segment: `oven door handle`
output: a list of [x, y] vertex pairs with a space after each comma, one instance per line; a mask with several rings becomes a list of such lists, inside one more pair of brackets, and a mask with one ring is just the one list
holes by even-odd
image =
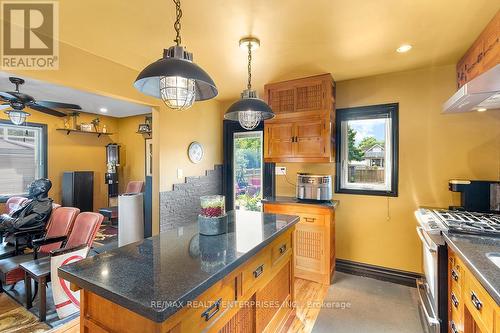
[[[427, 304], [424, 300], [424, 297], [428, 298], [425, 294], [424, 296], [423, 293], [426, 294], [427, 287], [426, 283], [422, 280], [418, 278], [416, 282], [417, 286], [417, 291], [420, 301], [420, 303], [427, 321], [428, 322], [430, 326], [436, 326], [440, 325], [440, 323], [439, 319], [430, 315], [426, 305]], [[431, 309], [433, 316], [435, 312]]]
[[422, 227], [416, 227], [416, 230], [419, 237], [424, 245], [424, 246], [429, 252], [433, 253], [437, 252], [437, 250], [431, 246], [432, 245], [428, 242], [423, 233], [424, 231]]

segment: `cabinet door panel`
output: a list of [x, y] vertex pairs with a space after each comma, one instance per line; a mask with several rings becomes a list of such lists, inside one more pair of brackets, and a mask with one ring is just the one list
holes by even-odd
[[483, 60], [482, 58], [481, 70], [486, 71], [491, 68], [500, 63], [500, 15], [497, 15], [493, 22], [487, 27], [482, 36], [484, 43]]
[[256, 293], [255, 298], [257, 303], [256, 312], [256, 332], [261, 332], [265, 330], [268, 325], [280, 308], [274, 305], [280, 304], [284, 307], [289, 307], [289, 304], [283, 304], [291, 295], [292, 286], [291, 285], [291, 264], [290, 261], [285, 264], [272, 280], [261, 290]]
[[295, 111], [295, 89], [291, 86], [280, 88], [269, 88], [268, 93], [268, 103], [272, 110], [277, 114], [282, 113], [291, 112]]
[[484, 45], [484, 40], [478, 40], [470, 50], [465, 58], [467, 59], [466, 64], [466, 68], [467, 80], [469, 81], [473, 79], [481, 73], [481, 63], [483, 55]]
[[302, 83], [296, 84], [296, 91], [295, 89], [296, 98], [295, 111], [323, 110], [325, 108], [325, 104], [324, 100], [326, 92], [326, 87], [325, 80], [316, 79], [314, 80], [308, 80]]
[[324, 227], [321, 226], [297, 224], [295, 235], [295, 258], [296, 268], [299, 269], [320, 273], [324, 272], [324, 260], [323, 260], [325, 244], [324, 237]]
[[293, 134], [293, 123], [280, 123], [278, 124], [266, 124], [266, 135], [267, 133], [265, 152], [265, 157], [293, 157], [293, 144], [292, 140]]
[[297, 122], [295, 127], [296, 133], [296, 141], [294, 156], [297, 157], [307, 157], [314, 156], [321, 157], [326, 154], [326, 146], [324, 132], [324, 122], [321, 120], [315, 120], [311, 121], [307, 121]]

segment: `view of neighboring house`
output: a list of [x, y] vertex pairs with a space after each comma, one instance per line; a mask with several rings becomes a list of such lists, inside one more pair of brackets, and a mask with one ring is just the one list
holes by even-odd
[[372, 167], [384, 167], [385, 154], [385, 150], [383, 145], [379, 144], [375, 144], [375, 145], [371, 147], [364, 151], [364, 161], [365, 165]]

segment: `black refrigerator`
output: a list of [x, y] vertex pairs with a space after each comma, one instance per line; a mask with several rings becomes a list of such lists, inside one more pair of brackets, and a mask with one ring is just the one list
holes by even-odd
[[93, 212], [93, 189], [94, 171], [72, 171], [72, 172], [63, 172], [62, 191], [62, 207], [74, 207], [79, 208], [81, 212]]

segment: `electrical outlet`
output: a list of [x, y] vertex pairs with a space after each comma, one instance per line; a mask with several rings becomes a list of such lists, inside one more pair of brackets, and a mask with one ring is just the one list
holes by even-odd
[[177, 179], [182, 179], [183, 177], [183, 169], [178, 168], [177, 171]]
[[275, 169], [275, 174], [278, 175], [286, 175], [287, 173], [287, 168], [282, 166], [276, 166]]

